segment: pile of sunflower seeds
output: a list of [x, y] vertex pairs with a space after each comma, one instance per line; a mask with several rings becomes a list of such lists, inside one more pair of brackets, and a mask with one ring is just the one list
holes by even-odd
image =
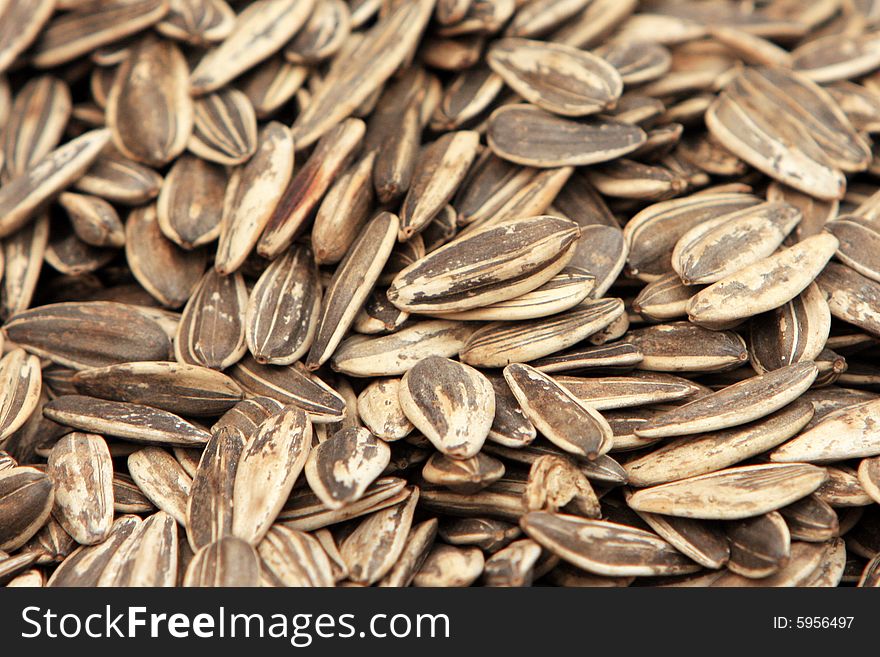
[[0, 0], [0, 309], [4, 355], [0, 361], [0, 584], [11, 586], [827, 586], [880, 586], [880, 161], [871, 136], [880, 131], [880, 0]]

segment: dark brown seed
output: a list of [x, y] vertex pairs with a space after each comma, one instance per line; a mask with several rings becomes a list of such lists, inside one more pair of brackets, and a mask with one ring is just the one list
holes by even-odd
[[[105, 366], [117, 363], [147, 360], [168, 360], [171, 348], [170, 339], [160, 325], [133, 306], [119, 303], [95, 301], [91, 302], [70, 302], [47, 305], [17, 313], [4, 325], [4, 333], [8, 339], [35, 354], [62, 365], [76, 369]], [[68, 335], [82, 336], [77, 341], [68, 340]]]
[[25, 544], [46, 522], [53, 508], [54, 496], [54, 488], [52, 480], [48, 475], [30, 467], [15, 467], [0, 471], [0, 550], [12, 552]]
[[208, 432], [169, 412], [133, 403], [109, 401], [78, 395], [64, 395], [50, 402], [44, 408], [45, 416], [59, 423], [84, 431], [114, 436], [141, 443], [189, 446], [204, 444], [211, 437]]
[[348, 428], [337, 432], [312, 450], [305, 466], [305, 474], [310, 487], [329, 509], [337, 509], [360, 499], [370, 484], [384, 471], [390, 460], [390, 448], [364, 428]]

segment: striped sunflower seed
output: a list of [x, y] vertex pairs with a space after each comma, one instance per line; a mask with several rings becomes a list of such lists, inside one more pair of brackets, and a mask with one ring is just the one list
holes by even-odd
[[364, 428], [348, 428], [337, 432], [312, 450], [305, 465], [305, 475], [310, 487], [326, 506], [331, 509], [337, 509], [360, 499], [370, 484], [383, 473], [390, 460], [390, 448]]
[[106, 118], [113, 137], [113, 143], [122, 154], [138, 162], [155, 167], [163, 166], [182, 153], [190, 137], [194, 120], [194, 109], [187, 82], [189, 71], [184, 55], [173, 42], [155, 38], [145, 38], [138, 41], [127, 58], [119, 67], [107, 100]]
[[281, 49], [305, 23], [314, 6], [314, 0], [259, 0], [250, 5], [236, 17], [230, 34], [216, 47], [206, 53], [189, 77], [190, 86], [195, 94], [204, 94], [218, 89], [239, 75]]
[[114, 507], [113, 466], [109, 450], [103, 438], [97, 435], [74, 432], [62, 437], [51, 450], [48, 461], [48, 474], [52, 479], [55, 491], [53, 514], [68, 533], [81, 545], [92, 545], [102, 542], [109, 536], [113, 521]]
[[605, 453], [611, 448], [613, 436], [610, 426], [594, 408], [581, 402], [573, 393], [546, 375], [525, 364], [513, 364], [504, 368], [504, 377], [526, 416], [543, 435], [556, 445], [567, 452], [593, 459]]
[[186, 568], [182, 584], [185, 587], [255, 587], [260, 585], [260, 559], [256, 551], [246, 542], [232, 536], [226, 536], [217, 541], [206, 545], [196, 552], [192, 560]]
[[109, 401], [81, 395], [65, 395], [56, 398], [44, 406], [43, 410], [46, 417], [59, 423], [82, 431], [118, 437], [137, 443], [186, 446], [205, 444], [210, 436], [206, 430], [190, 423], [180, 417], [169, 412], [138, 404], [127, 402]]
[[46, 523], [53, 508], [54, 500], [54, 484], [50, 476], [33, 468], [27, 467], [13, 467], [0, 472], [0, 529], [0, 550], [13, 551], [25, 544]]
[[193, 478], [186, 509], [186, 522], [187, 536], [194, 553], [203, 547], [233, 534], [233, 488], [236, 477], [236, 472], [245, 444], [245, 437], [238, 431], [232, 428], [227, 428], [214, 433], [206, 445]]
[[491, 384], [482, 374], [467, 365], [441, 357], [429, 357], [418, 361], [402, 378], [399, 389], [400, 406], [412, 424], [422, 432], [440, 452], [454, 458], [466, 459], [477, 455], [487, 437], [495, 414], [495, 395]]
[[192, 485], [192, 480], [195, 470], [189, 475], [180, 463], [164, 449], [156, 447], [149, 447], [130, 454], [127, 462], [130, 475], [140, 490], [155, 506], [169, 514], [179, 523], [185, 527], [188, 501]]
[[566, 561], [587, 572], [607, 576], [652, 576], [686, 574], [698, 571], [701, 567], [684, 556], [669, 544], [650, 532], [614, 523], [540, 511], [533, 511], [522, 517], [521, 524], [524, 532], [543, 547]]
[[826, 474], [823, 469], [803, 463], [742, 466], [639, 490], [629, 498], [628, 503], [633, 510], [687, 518], [733, 520], [751, 517], [779, 509], [808, 495], [819, 487], [825, 480]]
[[707, 396], [661, 414], [636, 430], [637, 435], [650, 438], [686, 435], [724, 429], [764, 417], [780, 409], [793, 401], [811, 385], [819, 370], [813, 362], [804, 362], [787, 366], [759, 376], [749, 378]]
[[536, 107], [527, 105], [508, 105], [498, 108], [490, 117], [487, 132], [488, 143], [493, 152], [500, 157], [522, 165], [537, 167], [581, 166], [609, 161], [631, 152], [643, 144], [648, 137], [639, 127], [609, 119], [601, 118], [578, 121], [556, 116]]
[[517, 38], [505, 38], [493, 43], [487, 55], [487, 63], [515, 91], [525, 99], [546, 110], [566, 116], [583, 116], [614, 107], [623, 90], [623, 81], [616, 68], [602, 58], [585, 51], [567, 45]]

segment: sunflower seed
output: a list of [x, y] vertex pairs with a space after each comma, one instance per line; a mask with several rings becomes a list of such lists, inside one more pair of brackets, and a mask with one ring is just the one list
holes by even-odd
[[768, 416], [753, 422], [721, 431], [708, 433], [702, 436], [686, 436], [667, 443], [653, 452], [639, 456], [627, 462], [624, 467], [630, 483], [636, 486], [650, 486], [710, 473], [746, 460], [781, 444], [798, 433], [813, 417], [813, 408], [809, 402], [799, 400]]
[[536, 360], [571, 346], [598, 332], [623, 314], [624, 310], [623, 300], [618, 299], [587, 300], [570, 310], [547, 319], [543, 318], [518, 322], [496, 322], [484, 325], [472, 334], [460, 353], [460, 358], [469, 364], [482, 367], [503, 367], [511, 363]]
[[432, 0], [418, 0], [414, 2], [400, 3], [389, 13], [378, 21], [354, 47], [344, 51], [335, 61], [323, 83], [305, 111], [298, 115], [293, 125], [293, 134], [298, 147], [307, 147], [316, 141], [335, 125], [350, 115], [357, 107], [383, 84], [405, 60], [414, 47], [430, 17], [434, 4]]
[[110, 139], [110, 131], [102, 129], [88, 132], [60, 146], [13, 178], [0, 191], [0, 236], [7, 237], [26, 224], [47, 201], [83, 175]]
[[355, 315], [368, 296], [391, 252], [400, 224], [398, 218], [391, 213], [383, 212], [374, 217], [365, 227], [336, 271], [327, 289], [323, 302], [323, 311], [319, 320], [315, 336], [306, 359], [308, 369], [316, 369], [331, 357], [354, 320]]
[[187, 252], [166, 237], [161, 229], [156, 204], [152, 204], [131, 210], [125, 225], [126, 259], [135, 278], [150, 295], [166, 307], [177, 308], [185, 304], [199, 284], [207, 263], [207, 253], [203, 251]]
[[326, 587], [334, 585], [331, 564], [320, 543], [311, 535], [281, 526], [276, 526], [271, 528], [266, 536], [260, 543], [257, 549], [270, 579], [274, 584], [290, 587]]
[[397, 274], [387, 296], [400, 310], [428, 312], [461, 311], [509, 299], [532, 290], [549, 280], [565, 266], [570, 258], [579, 232], [575, 224], [567, 220], [548, 216], [541, 216], [482, 229], [438, 249]]
[[800, 220], [800, 214], [794, 206], [766, 203], [735, 213], [723, 215], [718, 219], [703, 222], [685, 233], [677, 243], [672, 255], [672, 266], [686, 285], [714, 283], [773, 253]]
[[25, 544], [46, 522], [52, 510], [54, 501], [54, 485], [50, 476], [33, 468], [27, 467], [13, 467], [0, 472], [0, 528], [0, 550], [12, 552]]
[[139, 530], [142, 523], [140, 518], [130, 515], [125, 515], [116, 519], [106, 540], [94, 546], [81, 546], [65, 558], [46, 583], [46, 587], [92, 587], [97, 586], [100, 577], [110, 561], [134, 533]]
[[208, 432], [169, 412], [134, 403], [110, 401], [79, 395], [66, 395], [57, 398], [44, 406], [44, 413], [47, 418], [82, 431], [110, 435], [134, 442], [184, 446], [205, 444], [209, 437]]
[[311, 423], [300, 409], [288, 408], [281, 413], [265, 420], [247, 441], [236, 470], [233, 498], [232, 534], [255, 544], [259, 543], [282, 509], [299, 474], [303, 469], [311, 447], [312, 435]]
[[635, 510], [687, 518], [730, 520], [752, 517], [775, 510], [804, 497], [817, 489], [825, 481], [826, 473], [820, 468], [805, 464], [769, 464], [733, 468], [640, 490], [634, 493], [628, 501], [629, 506]]
[[178, 560], [178, 533], [177, 524], [170, 515], [161, 511], [146, 519], [124, 542], [110, 560], [98, 581], [98, 586], [124, 587], [168, 587], [175, 586], [177, 580]]
[[197, 46], [201, 46], [222, 40], [228, 37], [234, 28], [236, 17], [234, 12], [224, 0], [170, 0], [168, 13], [156, 26], [157, 31], [165, 36]]
[[521, 526], [528, 536], [566, 561], [590, 573], [608, 576], [654, 576], [692, 573], [699, 570], [699, 566], [682, 555], [670, 545], [655, 535], [642, 530], [609, 522], [538, 511], [526, 514], [521, 520]]
[[349, 569], [349, 576], [352, 581], [367, 584], [373, 584], [389, 573], [404, 549], [411, 525], [414, 510], [419, 498], [419, 488], [413, 488], [405, 501], [386, 509], [374, 513], [360, 523], [342, 544], [341, 553]]
[[567, 452], [593, 459], [607, 452], [611, 448], [613, 434], [609, 425], [594, 408], [581, 402], [574, 394], [546, 375], [523, 363], [505, 366], [504, 377], [527, 417], [543, 435], [556, 445]]
[[422, 477], [430, 483], [444, 486], [454, 491], [467, 494], [476, 492], [487, 487], [502, 477], [506, 471], [503, 463], [485, 454], [481, 453], [467, 459], [455, 459], [440, 453], [434, 453], [422, 469]]
[[793, 401], [811, 385], [817, 374], [817, 366], [810, 361], [784, 367], [765, 374], [753, 377], [675, 409], [670, 410], [654, 418], [635, 432], [642, 437], [662, 437], [686, 435], [724, 429], [764, 417]]
[[639, 373], [629, 376], [587, 378], [564, 375], [557, 377], [558, 382], [573, 393], [575, 397], [592, 408], [602, 410], [623, 408], [681, 400], [700, 392], [702, 388], [685, 379], [666, 374], [650, 373]]
[[236, 477], [236, 472], [245, 444], [245, 437], [237, 430], [230, 428], [215, 432], [206, 445], [193, 478], [186, 509], [186, 524], [188, 541], [195, 552], [207, 545], [233, 534], [233, 488]]
[[48, 68], [69, 62], [96, 49], [137, 33], [161, 20], [168, 11], [168, 3], [162, 0], [110, 0], [109, 2], [89, 3], [70, 12], [56, 14], [42, 32], [34, 45], [32, 61], [35, 66]]
[[728, 525], [727, 534], [730, 544], [730, 557], [727, 566], [730, 571], [743, 577], [761, 579], [772, 575], [780, 569], [789, 557], [791, 548], [790, 534], [786, 522], [778, 512], [773, 511], [751, 518], [733, 522]]
[[223, 201], [227, 185], [227, 174], [222, 167], [190, 155], [184, 155], [178, 158], [167, 175], [158, 199], [157, 210], [159, 226], [166, 237], [187, 250], [212, 242], [219, 236]]
[[644, 370], [674, 372], [703, 372], [720, 371], [738, 367], [750, 357], [745, 343], [739, 335], [731, 331], [713, 331], [685, 322], [675, 322], [628, 331], [622, 340], [634, 346], [642, 356], [636, 367]]
[[517, 38], [508, 38], [495, 41], [487, 54], [487, 62], [520, 96], [546, 110], [567, 116], [582, 116], [613, 108], [623, 89], [623, 81], [615, 68], [600, 57], [570, 46]]
[[199, 549], [186, 569], [183, 581], [184, 587], [212, 587], [259, 586], [260, 560], [255, 550], [246, 542], [231, 536], [226, 536]]
[[232, 166], [244, 163], [255, 153], [257, 146], [257, 128], [255, 111], [247, 96], [237, 89], [227, 88], [199, 97], [195, 100], [193, 110], [194, 115], [192, 132], [186, 147], [193, 153], [201, 158], [222, 165]]
[[313, 0], [259, 0], [250, 5], [236, 17], [231, 32], [220, 45], [206, 53], [190, 76], [190, 86], [195, 94], [204, 94], [218, 89], [239, 75], [281, 49], [305, 23], [314, 6]]
[[137, 42], [129, 56], [119, 67], [108, 97], [106, 115], [115, 146], [125, 156], [149, 166], [163, 166], [182, 153], [193, 129], [194, 111], [187, 83], [188, 69], [184, 55], [172, 42], [153, 38], [146, 38]]
[[[245, 316], [247, 301], [247, 292], [242, 274], [238, 273], [222, 277], [213, 269], [209, 269], [204, 275], [184, 308], [175, 338], [175, 357], [180, 362], [223, 370], [240, 360], [247, 350], [245, 339]], [[216, 336], [223, 336], [224, 340], [217, 340]]]
[[492, 425], [495, 412], [495, 397], [491, 384], [482, 374], [467, 365], [440, 357], [429, 357], [419, 361], [406, 373], [400, 383], [399, 394], [400, 405], [410, 422], [426, 435], [436, 448], [448, 456], [464, 459], [475, 456], [482, 446]]
[[417, 587], [465, 587], [470, 585], [482, 574], [485, 561], [482, 552], [477, 548], [461, 548], [437, 544], [430, 551], [422, 565], [412, 580], [413, 585]]
[[149, 447], [133, 453], [128, 458], [128, 468], [133, 480], [144, 495], [160, 509], [168, 513], [182, 525], [186, 525], [186, 511], [192, 485], [192, 478], [177, 461], [166, 450], [156, 447]]
[[778, 462], [817, 462], [874, 456], [880, 453], [880, 448], [873, 427], [880, 403], [874, 402], [867, 402], [832, 412], [814, 426], [772, 452], [769, 458]]
[[[275, 258], [291, 244], [336, 177], [346, 168], [365, 133], [365, 123], [359, 119], [352, 118], [344, 121], [327, 132], [315, 147], [301, 170], [293, 176], [265, 223], [265, 228], [257, 244], [257, 252], [264, 257]], [[302, 145], [296, 141], [298, 148]]]
[[399, 440], [406, 437], [415, 428], [406, 416], [399, 402], [400, 379], [384, 379], [374, 381], [367, 385], [357, 398], [357, 412], [367, 428], [376, 436], [387, 442]]
[[[4, 332], [8, 340], [25, 348], [30, 352], [62, 365], [79, 369], [143, 360], [163, 360], [169, 358], [171, 345], [168, 337], [159, 325], [132, 306], [120, 303], [96, 301], [52, 304], [17, 313], [4, 325]], [[64, 337], [68, 335], [83, 336], [75, 344]]]
[[489, 119], [487, 137], [490, 148], [497, 156], [522, 165], [540, 167], [579, 166], [609, 161], [633, 151], [646, 141], [647, 136], [641, 129], [632, 125], [605, 118], [577, 121], [552, 115], [536, 107], [525, 105], [507, 105], [495, 110]]

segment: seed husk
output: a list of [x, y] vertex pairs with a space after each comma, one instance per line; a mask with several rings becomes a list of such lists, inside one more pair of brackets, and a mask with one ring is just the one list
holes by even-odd
[[435, 544], [413, 579], [413, 586], [418, 587], [465, 587], [470, 585], [482, 574], [485, 561], [482, 551], [477, 548], [461, 548], [440, 544]]
[[813, 405], [805, 400], [798, 400], [764, 418], [728, 429], [703, 435], [681, 437], [669, 442], [652, 452], [635, 458], [627, 462], [624, 467], [630, 483], [636, 486], [650, 486], [709, 473], [739, 463], [781, 444], [801, 431], [813, 416]]
[[403, 375], [411, 364], [429, 356], [451, 357], [459, 353], [474, 329], [472, 325], [464, 322], [441, 320], [432, 320], [414, 323], [390, 335], [377, 337], [353, 336], [343, 341], [333, 354], [332, 364], [333, 369], [344, 374], [358, 377]]
[[247, 96], [241, 91], [231, 88], [225, 88], [197, 98], [194, 103], [192, 132], [187, 143], [187, 148], [193, 153], [201, 158], [221, 165], [232, 166], [244, 163], [255, 153], [257, 146], [257, 127], [255, 110]]
[[298, 476], [304, 467], [312, 443], [312, 425], [302, 410], [288, 406], [284, 411], [265, 420], [247, 440], [236, 470], [233, 497], [232, 534], [255, 545], [262, 539], [282, 509]]
[[876, 413], [880, 412], [880, 403], [872, 401], [841, 409], [826, 416], [819, 423], [773, 451], [770, 456], [771, 460], [778, 462], [820, 462], [874, 456], [880, 453], [880, 445], [873, 429]]
[[[240, 360], [247, 350], [245, 338], [245, 316], [247, 301], [247, 292], [243, 276], [237, 272], [229, 276], [223, 276], [210, 268], [204, 275], [183, 310], [174, 343], [176, 359], [180, 362], [221, 370], [226, 369]], [[223, 340], [217, 340], [218, 336], [223, 336]]]
[[142, 520], [136, 516], [130, 515], [122, 515], [114, 521], [110, 534], [106, 540], [94, 546], [81, 546], [65, 558], [46, 583], [46, 587], [94, 587], [98, 585], [98, 581], [110, 561], [132, 534], [140, 528]]
[[637, 126], [603, 118], [578, 121], [555, 116], [536, 107], [527, 105], [508, 105], [498, 108], [490, 117], [487, 132], [488, 143], [493, 152], [500, 157], [522, 165], [545, 168], [573, 165], [580, 166], [609, 161], [633, 151], [643, 144], [648, 136]]
[[687, 518], [730, 520], [752, 517], [778, 509], [802, 498], [814, 491], [825, 481], [826, 473], [821, 468], [801, 463], [775, 464], [737, 467], [640, 490], [634, 493], [627, 502], [634, 510]]
[[423, 230], [452, 197], [468, 170], [476, 154], [479, 141], [478, 133], [471, 131], [458, 131], [449, 133], [424, 148], [415, 165], [412, 181], [401, 209], [401, 225], [399, 239], [404, 242]]
[[701, 387], [685, 379], [662, 373], [635, 373], [630, 376], [588, 377], [580, 377], [561, 375], [555, 379], [568, 389], [580, 400], [596, 410], [616, 409], [668, 402], [684, 399], [702, 391]]
[[183, 587], [259, 587], [260, 577], [260, 559], [255, 550], [246, 542], [232, 536], [226, 536], [216, 541], [206, 545], [197, 551], [186, 569], [182, 583]]
[[329, 509], [337, 509], [360, 499], [370, 484], [384, 471], [390, 460], [390, 450], [384, 442], [378, 439], [365, 429], [359, 428], [348, 428], [337, 432], [310, 452], [305, 468], [306, 479], [314, 492]]
[[282, 526], [273, 526], [259, 544], [257, 550], [270, 581], [275, 585], [290, 587], [328, 587], [334, 584], [331, 563], [318, 540], [309, 534]]
[[424, 434], [438, 450], [451, 457], [465, 459], [475, 456], [485, 442], [495, 414], [495, 394], [490, 382], [480, 373], [467, 365], [441, 357], [429, 357], [419, 361], [402, 378], [399, 389], [399, 401], [402, 409], [412, 424]]
[[164, 449], [157, 447], [147, 447], [131, 454], [128, 458], [128, 468], [134, 482], [145, 496], [157, 507], [171, 515], [181, 525], [186, 526], [186, 511], [192, 484], [192, 477], [195, 473], [195, 469], [189, 474], [180, 463]]
[[357, 409], [358, 415], [370, 431], [376, 436], [387, 442], [399, 440], [407, 436], [415, 428], [406, 416], [398, 399], [400, 383], [399, 379], [392, 378], [376, 380], [367, 385], [359, 395], [357, 401]]
[[198, 366], [168, 362], [126, 363], [80, 371], [74, 376], [73, 383], [77, 390], [83, 394], [111, 400], [147, 404], [160, 409], [188, 416], [217, 416], [232, 408], [242, 397], [241, 388], [229, 377], [219, 372]]
[[471, 365], [483, 367], [503, 367], [511, 363], [532, 361], [549, 355], [578, 343], [605, 328], [624, 313], [624, 305], [621, 299], [607, 298], [586, 301], [565, 312], [548, 319], [537, 319], [518, 322], [494, 322], [477, 329], [470, 337], [460, 353], [460, 358]]
[[549, 280], [563, 268], [571, 257], [579, 232], [577, 226], [569, 220], [548, 216], [540, 216], [482, 229], [439, 248], [397, 274], [388, 292], [388, 299], [402, 310], [413, 312], [439, 312], [462, 311], [509, 299], [533, 290]]
[[422, 477], [430, 483], [444, 486], [456, 492], [472, 493], [487, 487], [502, 477], [505, 472], [504, 464], [492, 457], [482, 453], [467, 459], [455, 459], [440, 453], [435, 453], [426, 463], [422, 470]]
[[111, 2], [91, 3], [72, 12], [59, 13], [52, 18], [35, 43], [32, 58], [33, 65], [42, 68], [48, 68], [69, 62], [96, 49], [123, 39], [139, 32], [161, 20], [168, 11], [168, 4], [162, 0], [112, 0]]
[[249, 297], [246, 313], [246, 340], [250, 351], [259, 364], [290, 365], [307, 353], [316, 332], [321, 305], [322, 295], [318, 273], [309, 250], [303, 247], [294, 247], [267, 267], [256, 283]]
[[221, 225], [221, 214], [227, 186], [227, 174], [223, 167], [185, 153], [177, 159], [167, 175], [158, 199], [157, 212], [159, 225], [164, 235], [184, 249], [190, 250], [213, 241], [219, 236]]
[[748, 379], [678, 408], [667, 411], [637, 430], [637, 434], [644, 437], [662, 437], [686, 435], [724, 429], [758, 419], [776, 411], [793, 401], [811, 385], [819, 370], [813, 362], [805, 362], [788, 366]]
[[685, 322], [676, 322], [656, 325], [627, 332], [622, 340], [634, 346], [642, 356], [636, 367], [644, 370], [674, 372], [703, 372], [720, 371], [740, 366], [750, 356], [744, 341], [738, 334], [731, 331], [713, 331]]
[[564, 560], [590, 573], [607, 576], [652, 576], [685, 574], [698, 571], [700, 566], [683, 556], [669, 544], [653, 534], [642, 530], [605, 521], [581, 518], [567, 515], [537, 511], [526, 514], [521, 520], [523, 531], [532, 539]]
[[105, 440], [98, 435], [73, 432], [61, 438], [51, 450], [48, 461], [48, 474], [52, 479], [55, 491], [53, 514], [69, 534], [81, 545], [92, 545], [102, 542], [109, 536], [113, 521], [114, 506], [113, 483], [113, 464]]
[[305, 23], [314, 6], [313, 0], [260, 0], [249, 6], [237, 16], [230, 34], [219, 45], [204, 56], [188, 78], [194, 94], [203, 94], [218, 89], [239, 75], [281, 49], [284, 45]]
[[[257, 251], [262, 257], [275, 258], [293, 242], [335, 178], [347, 167], [363, 137], [366, 129], [363, 120], [351, 117], [329, 130], [317, 144], [305, 164], [290, 180], [265, 223], [265, 227], [257, 244]], [[303, 146], [296, 140], [297, 149]]]
[[0, 472], [0, 529], [0, 550], [11, 552], [19, 548], [35, 535], [46, 522], [53, 508], [54, 498], [54, 485], [50, 476], [33, 468], [25, 467], [13, 467]]
[[775, 573], [781, 568], [789, 557], [791, 548], [791, 539], [789, 530], [784, 518], [776, 510], [766, 514], [733, 522], [728, 525], [727, 534], [730, 545], [730, 557], [727, 566], [730, 571], [743, 577], [758, 579], [762, 579]]
[[193, 478], [186, 509], [186, 524], [188, 540], [194, 552], [227, 536], [233, 535], [233, 517], [234, 507], [233, 488], [236, 477], [236, 472], [245, 444], [245, 438], [237, 429], [230, 428], [215, 432], [206, 445]]
[[210, 437], [207, 431], [188, 422], [175, 414], [139, 404], [104, 400], [81, 395], [63, 395], [45, 405], [43, 411], [47, 418], [82, 431], [118, 437], [137, 443], [186, 446], [204, 444]]
[[[169, 338], [159, 325], [132, 306], [120, 303], [96, 301], [92, 302], [67, 302], [42, 306], [15, 314], [4, 326], [4, 333], [9, 340], [25, 348], [31, 353], [65, 366], [80, 369], [103, 366], [121, 362], [169, 359], [171, 345]], [[85, 336], [75, 344], [63, 337], [70, 334]]]
[[104, 128], [88, 132], [60, 146], [13, 178], [0, 191], [0, 236], [6, 237], [12, 234], [31, 220], [43, 205], [54, 196], [84, 174], [110, 139], [110, 132]]
[[145, 519], [123, 543], [118, 550], [110, 559], [97, 584], [101, 587], [171, 587], [176, 585], [178, 565], [178, 525], [170, 515], [161, 511]]
[[771, 255], [800, 220], [801, 216], [796, 207], [785, 204], [764, 203], [748, 209], [703, 222], [683, 235], [674, 248], [672, 256], [672, 266], [686, 285], [714, 283], [760, 259]]
[[418, 0], [414, 2], [400, 3], [370, 29], [360, 42], [350, 49], [343, 51], [343, 56], [336, 59], [323, 84], [305, 110], [296, 119], [293, 126], [294, 139], [299, 147], [307, 147], [348, 116], [386, 81], [405, 60], [414, 47], [430, 17], [434, 4], [432, 0]]
[[154, 38], [144, 38], [137, 42], [130, 54], [118, 69], [107, 100], [106, 119], [113, 136], [113, 143], [122, 154], [138, 162], [155, 167], [163, 166], [183, 152], [193, 128], [194, 112], [187, 82], [189, 71], [184, 55], [173, 42]]
[[643, 520], [661, 537], [685, 555], [706, 568], [717, 569], [724, 567], [728, 562], [730, 555], [730, 550], [726, 536], [716, 528], [702, 521], [649, 513], [642, 511], [638, 516]]
[[594, 408], [581, 402], [574, 394], [548, 376], [525, 364], [512, 364], [504, 368], [504, 377], [526, 416], [543, 435], [560, 448], [570, 453], [586, 457], [592, 460], [608, 451], [611, 447], [613, 436], [610, 426]]
[[565, 116], [583, 116], [614, 107], [623, 90], [623, 81], [616, 68], [600, 57], [574, 47], [564, 45], [518, 38], [505, 38], [494, 42], [487, 55], [487, 63], [523, 98], [548, 111]]
[[231, 376], [249, 393], [274, 399], [285, 405], [291, 404], [303, 409], [313, 422], [320, 423], [336, 422], [342, 419], [345, 408], [345, 400], [341, 395], [298, 363], [291, 366], [272, 366], [259, 364], [252, 357], [246, 357], [230, 370]]
[[409, 533], [416, 504], [419, 498], [419, 488], [412, 488], [406, 500], [393, 506], [374, 513], [361, 522], [342, 544], [340, 551], [349, 569], [349, 577], [352, 581], [369, 585], [378, 581], [388, 573], [402, 553]]
[[382, 212], [372, 219], [365, 227], [337, 269], [327, 289], [322, 303], [323, 307], [314, 338], [306, 359], [306, 366], [313, 371], [330, 359], [339, 345], [380, 274], [391, 253], [400, 224], [397, 216], [387, 212]]

